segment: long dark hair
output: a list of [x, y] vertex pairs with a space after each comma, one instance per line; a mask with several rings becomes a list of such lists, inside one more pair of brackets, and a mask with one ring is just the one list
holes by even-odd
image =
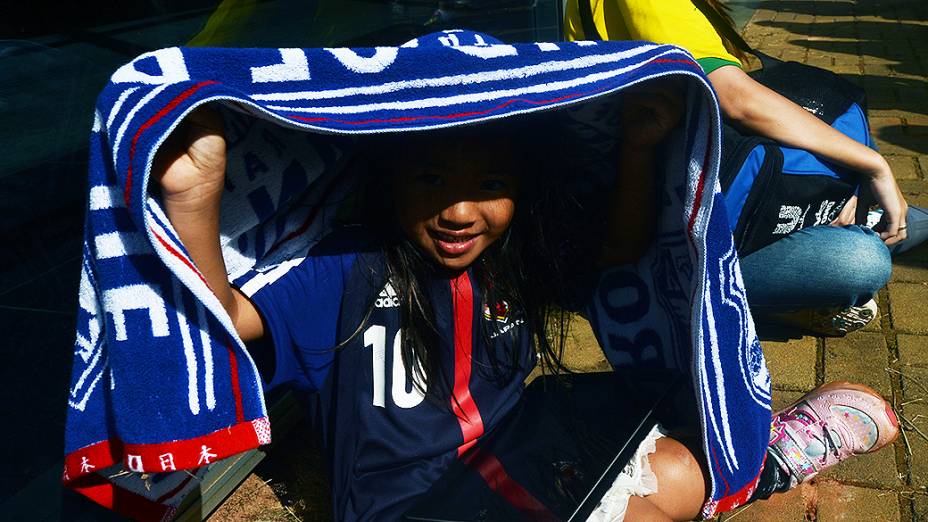
[[[718, 0], [702, 0], [708, 7], [717, 13], [718, 19], [709, 18], [709, 22], [713, 25], [722, 41], [725, 48], [743, 64], [747, 63], [748, 54], [729, 38], [726, 33], [730, 31], [737, 33], [737, 27], [731, 15], [731, 7], [722, 3]], [[715, 27], [718, 24], [725, 24], [728, 28], [719, 27]]]
[[[483, 300], [481, 308], [504, 302], [527, 327], [511, 329], [513, 335], [529, 333], [544, 371], [554, 373], [565, 370], [561, 362], [571, 315], [563, 305], [570, 300], [572, 272], [568, 270], [569, 256], [564, 255], [567, 239], [566, 221], [558, 218], [569, 211], [568, 204], [557, 192], [549, 159], [554, 134], [538, 132], [540, 128], [552, 129], [551, 117], [537, 116], [512, 122], [483, 125], [461, 130], [430, 131], [427, 137], [406, 134], [370, 138], [361, 146], [369, 161], [365, 191], [370, 197], [362, 197], [363, 223], [382, 243], [388, 279], [399, 297], [405, 336], [401, 351], [408, 381], [419, 387], [430, 400], [446, 404], [452, 388], [447, 358], [452, 355], [436, 348], [442, 345], [441, 333], [434, 320], [434, 306], [423, 284], [442, 270], [419, 249], [387, 216], [396, 213], [392, 206], [394, 173], [389, 172], [389, 165], [395, 164], [395, 153], [410, 154], [410, 146], [459, 139], [465, 133], [475, 133], [478, 140], [506, 140], [520, 167], [518, 174], [522, 179], [516, 201], [515, 214], [508, 230], [480, 255], [472, 266], [474, 278]], [[489, 367], [477, 369], [504, 383], [521, 371], [526, 354], [517, 352], [518, 342], [511, 342], [509, 351], [489, 350]], [[497, 332], [496, 321], [478, 321], [487, 340]]]

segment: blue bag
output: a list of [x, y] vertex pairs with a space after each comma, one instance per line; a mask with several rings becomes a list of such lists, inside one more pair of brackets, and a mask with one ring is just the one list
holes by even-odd
[[[743, 257], [799, 229], [829, 223], [835, 219], [846, 203], [858, 190], [858, 177], [848, 169], [820, 160], [807, 151], [790, 148], [760, 136], [746, 135], [727, 125], [722, 130], [722, 152], [720, 179], [730, 224], [739, 254]], [[692, 0], [693, 5], [703, 13], [713, 26], [731, 45], [760, 59], [763, 69], [749, 73], [755, 80], [799, 105], [847, 136], [868, 146], [872, 146], [866, 115], [866, 93], [859, 86], [828, 70], [796, 62], [784, 62], [753, 49], [732, 26], [731, 19], [704, 0]]]
[[[764, 137], [744, 134], [734, 127], [725, 125], [722, 132], [722, 154], [720, 172], [720, 182], [727, 208], [728, 218], [739, 254], [745, 256], [799, 229], [830, 223], [836, 218], [846, 203], [858, 190], [858, 175], [849, 169], [820, 159], [805, 150], [787, 147]], [[783, 62], [760, 54], [765, 68], [751, 75], [757, 80], [808, 110], [840, 132], [867, 146], [873, 146], [866, 115], [866, 98], [862, 89], [829, 71], [794, 62]]]
[[[858, 190], [858, 180], [855, 173], [843, 167], [821, 160], [805, 150], [787, 147], [766, 138], [741, 134], [736, 128], [725, 125], [722, 134], [722, 160], [720, 178], [730, 224], [738, 251], [743, 257], [793, 232], [806, 227], [827, 224], [834, 220], [847, 202]], [[868, 123], [861, 107], [855, 103], [834, 122], [833, 127], [859, 142], [871, 146]]]

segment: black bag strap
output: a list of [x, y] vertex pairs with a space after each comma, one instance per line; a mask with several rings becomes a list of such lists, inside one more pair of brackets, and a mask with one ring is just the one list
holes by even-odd
[[590, 4], [591, 0], [577, 0], [581, 24], [584, 34], [585, 40], [602, 40], [602, 37], [599, 33], [595, 25]]

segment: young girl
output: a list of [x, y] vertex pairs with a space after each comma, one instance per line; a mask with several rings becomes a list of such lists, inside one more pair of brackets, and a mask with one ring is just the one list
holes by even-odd
[[[227, 310], [242, 340], [271, 339], [274, 359], [264, 373], [268, 387], [286, 384], [314, 392], [324, 444], [330, 456], [335, 520], [399, 519], [450, 465], [497, 425], [519, 400], [524, 379], [536, 364], [536, 353], [557, 368], [564, 335], [549, 337], [552, 327], [565, 325], [557, 302], [568, 295], [572, 267], [559, 262], [561, 250], [573, 248], [547, 225], [547, 202], [539, 180], [528, 177], [520, 160], [545, 152], [525, 149], [521, 137], [537, 123], [530, 120], [521, 127], [486, 125], [458, 130], [405, 134], [385, 139], [404, 148], [373, 143], [370, 162], [374, 177], [368, 189], [364, 224], [335, 231], [310, 251], [304, 262], [248, 298], [228, 283], [219, 240], [219, 210], [226, 160], [221, 117], [203, 108], [189, 116], [160, 150], [153, 168], [167, 215], [208, 284]], [[850, 455], [872, 451], [892, 441], [899, 431], [887, 404], [868, 388], [833, 384], [815, 391], [774, 419], [777, 434], [760, 483], [766, 494], [789, 487]], [[623, 211], [607, 217], [600, 266], [633, 262], [647, 249], [658, 213], [654, 177], [655, 147], [677, 123], [682, 108], [671, 85], [625, 94], [622, 115], [623, 139], [617, 163], [621, 173], [613, 191], [613, 207]], [[611, 492], [613, 519], [633, 520], [681, 520], [696, 517], [707, 496], [702, 462], [675, 439], [658, 436], [653, 454], [641, 455], [656, 478], [657, 492], [632, 484]], [[509, 318], [504, 328], [492, 318], [499, 312]]]

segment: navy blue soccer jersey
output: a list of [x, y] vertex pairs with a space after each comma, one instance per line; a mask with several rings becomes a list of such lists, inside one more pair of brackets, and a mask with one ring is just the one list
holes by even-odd
[[[531, 335], [521, 319], [502, 302], [486, 307], [470, 270], [452, 278], [435, 275], [422, 283], [430, 298], [440, 337], [439, 346], [429, 348], [441, 350], [444, 375], [454, 396], [440, 402], [426, 397], [410, 379], [401, 357], [402, 332], [400, 302], [395, 287], [386, 279], [382, 254], [371, 248], [363, 233], [340, 231], [316, 246], [302, 263], [251, 296], [263, 317], [276, 354], [274, 376], [264, 376], [271, 387], [286, 384], [317, 393], [323, 441], [331, 461], [335, 520], [398, 519], [481, 435], [491, 430], [519, 401], [525, 377], [536, 364]], [[493, 360], [508, 360], [507, 353], [517, 353], [518, 368], [511, 372], [490, 371]], [[345, 339], [351, 339], [337, 349], [333, 348]]]

